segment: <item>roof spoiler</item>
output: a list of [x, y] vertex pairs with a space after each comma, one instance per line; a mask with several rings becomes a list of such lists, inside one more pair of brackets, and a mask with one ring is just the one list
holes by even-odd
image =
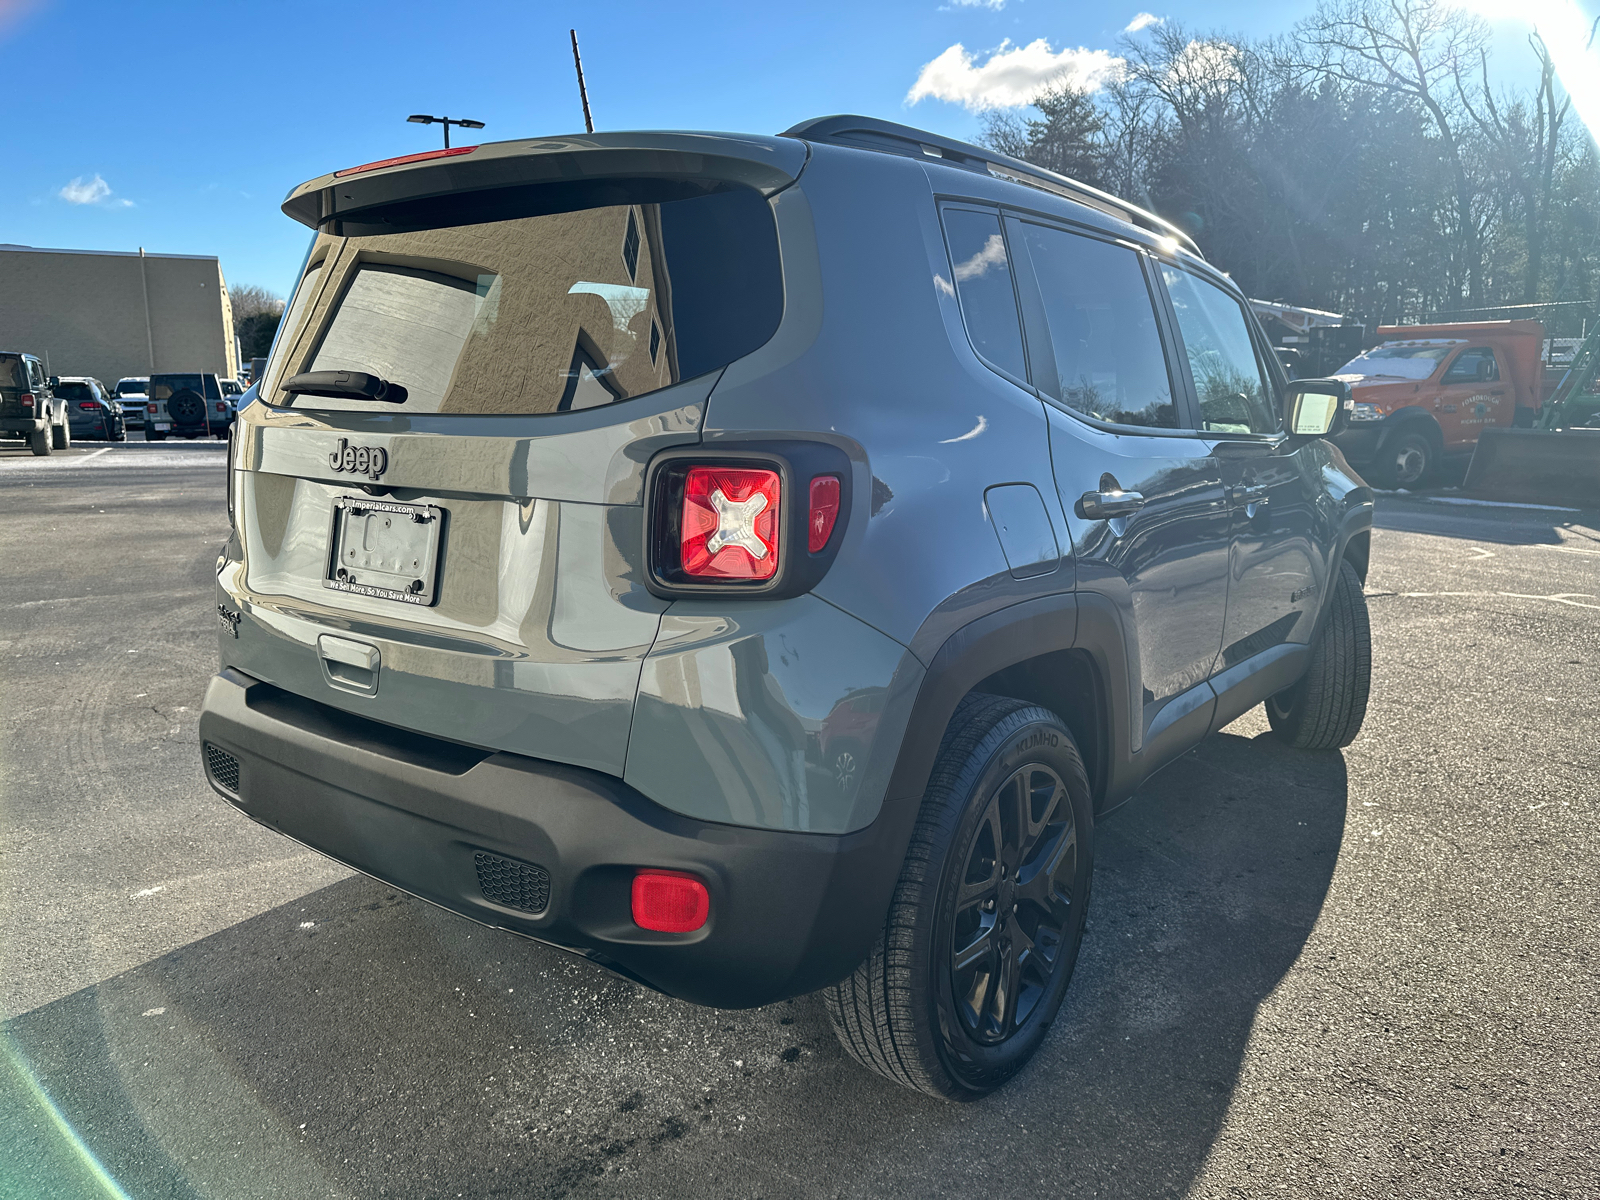
[[324, 175], [294, 188], [282, 204], [283, 213], [312, 229], [339, 232], [338, 223], [376, 213], [388, 207], [459, 194], [549, 184], [599, 184], [607, 180], [682, 181], [749, 186], [770, 197], [795, 182], [808, 156], [803, 145], [775, 138], [713, 133], [635, 132], [595, 134], [516, 140], [458, 148], [447, 157], [442, 153], [408, 156]]
[[1096, 188], [1016, 158], [961, 141], [881, 119], [849, 114], [813, 118], [787, 129], [780, 136], [938, 161], [1057, 194], [1163, 237], [1172, 238], [1197, 257], [1204, 257], [1192, 237], [1174, 224], [1146, 210]]

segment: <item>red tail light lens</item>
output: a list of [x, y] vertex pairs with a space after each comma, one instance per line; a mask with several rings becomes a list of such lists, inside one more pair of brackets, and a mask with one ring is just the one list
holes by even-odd
[[703, 882], [692, 874], [661, 870], [640, 870], [632, 881], [631, 908], [634, 922], [643, 929], [672, 933], [692, 932], [704, 927], [709, 915], [709, 894]]
[[158, 414], [158, 406], [154, 402], [147, 405], [147, 412], [150, 414]]
[[222, 402], [217, 402], [216, 408], [219, 413], [226, 412], [227, 410], [227, 404]]
[[820, 476], [812, 479], [810, 486], [808, 532], [808, 551], [814, 555], [825, 548], [836, 524], [840, 504], [841, 482], [837, 476]]
[[680, 559], [683, 573], [691, 578], [764, 581], [777, 574], [779, 550], [780, 476], [773, 470], [692, 466], [685, 475], [680, 528]]
[[92, 402], [80, 402], [79, 406], [81, 410], [94, 410], [98, 408], [98, 405]]
[[35, 403], [35, 397], [30, 393], [23, 393], [19, 398], [19, 404], [23, 407], [33, 407]]

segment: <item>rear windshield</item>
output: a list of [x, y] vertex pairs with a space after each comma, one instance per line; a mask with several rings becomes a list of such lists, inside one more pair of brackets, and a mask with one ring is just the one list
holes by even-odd
[[[777, 329], [782, 310], [782, 284], [775, 224], [769, 203], [753, 189], [738, 188], [679, 199], [623, 203], [415, 231], [346, 237], [319, 236], [268, 369], [263, 394], [301, 408], [460, 414], [538, 414], [594, 407], [632, 398], [717, 369], [763, 345]], [[368, 372], [406, 389], [403, 404], [284, 394], [280, 381], [302, 371]]]
[[19, 357], [12, 357], [0, 356], [0, 387], [27, 389], [29, 385], [27, 372], [23, 360]]
[[92, 388], [87, 384], [79, 382], [64, 382], [55, 389], [55, 394], [68, 400], [81, 401], [92, 401], [98, 398]]
[[150, 399], [157, 401], [165, 401], [178, 392], [187, 390], [199, 393], [202, 385], [200, 374], [171, 374], [151, 377], [148, 393]]

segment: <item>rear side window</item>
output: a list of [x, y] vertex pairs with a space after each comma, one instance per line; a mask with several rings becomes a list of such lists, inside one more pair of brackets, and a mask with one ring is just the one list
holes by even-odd
[[1172, 301], [1199, 403], [1203, 431], [1268, 434], [1279, 428], [1278, 416], [1271, 392], [1254, 349], [1242, 306], [1229, 294], [1214, 285], [1184, 271], [1165, 265], [1161, 271]]
[[152, 401], [167, 401], [175, 394], [182, 391], [200, 392], [202, 387], [201, 375], [197, 374], [174, 374], [170, 375], [152, 376], [148, 394]]
[[[477, 414], [537, 414], [593, 407], [632, 398], [714, 371], [759, 348], [775, 333], [783, 312], [782, 275], [774, 218], [767, 200], [752, 189], [736, 189], [656, 202], [621, 203], [405, 232], [318, 238], [328, 249], [297, 291], [286, 319], [281, 358], [266, 372], [275, 402], [310, 409]], [[280, 380], [302, 371], [366, 371], [407, 389], [402, 405], [284, 394]], [[458, 211], [470, 214], [469, 194]]]
[[1040, 388], [1073, 411], [1104, 421], [1137, 427], [1178, 428], [1179, 421], [1152, 298], [1136, 251], [1051, 227], [1018, 222], [1043, 299], [1058, 379], [1037, 381]]
[[951, 208], [943, 212], [954, 284], [970, 340], [982, 358], [1018, 378], [1027, 378], [1020, 321], [1007, 250], [997, 213]]
[[0, 387], [25, 389], [30, 385], [24, 362], [21, 358], [0, 356]]
[[1463, 351], [1451, 364], [1442, 379], [1442, 383], [1473, 383], [1498, 381], [1500, 376], [1493, 348], [1475, 347]]

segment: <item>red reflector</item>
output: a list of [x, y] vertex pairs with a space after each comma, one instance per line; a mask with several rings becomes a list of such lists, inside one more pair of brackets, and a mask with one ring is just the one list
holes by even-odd
[[810, 553], [817, 553], [826, 546], [836, 523], [840, 501], [841, 483], [837, 476], [820, 476], [812, 479], [810, 486], [810, 506], [808, 528], [808, 548]]
[[35, 402], [34, 396], [30, 393], [23, 393], [19, 398], [19, 404], [23, 407], [32, 407]]
[[780, 482], [777, 472], [766, 469], [691, 467], [685, 479], [680, 535], [680, 559], [685, 575], [698, 578], [745, 580], [771, 580], [778, 571]]
[[335, 179], [358, 173], [422, 161], [456, 156], [470, 153], [479, 147], [474, 146], [456, 147], [384, 159], [341, 170], [335, 172]]
[[690, 874], [660, 870], [641, 870], [635, 876], [632, 884], [631, 905], [633, 918], [638, 927], [659, 932], [680, 933], [692, 932], [703, 927], [709, 917], [709, 897], [706, 887], [700, 879]]

